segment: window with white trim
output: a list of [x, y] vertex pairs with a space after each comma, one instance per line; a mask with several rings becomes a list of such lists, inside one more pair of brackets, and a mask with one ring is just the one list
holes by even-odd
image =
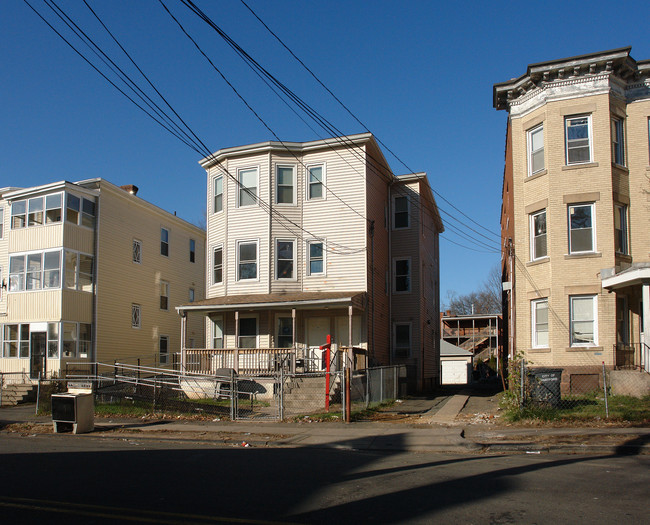
[[238, 196], [239, 194], [238, 206], [241, 207], [256, 205], [257, 203], [258, 179], [258, 171], [256, 167], [252, 169], [247, 169], [239, 170], [238, 175], [239, 189]]
[[549, 343], [549, 328], [548, 305], [548, 299], [546, 298], [531, 301], [532, 344], [532, 348], [547, 348]]
[[165, 256], [169, 256], [169, 230], [165, 228], [161, 228], [161, 240], [160, 251], [161, 255]]
[[565, 117], [566, 163], [567, 165], [584, 163], [588, 163], [592, 161], [591, 127], [591, 115], [582, 115], [584, 116]]
[[238, 243], [238, 280], [254, 280], [258, 278], [258, 245], [257, 241], [243, 241]]
[[160, 281], [160, 310], [169, 310], [169, 283], [166, 281]]
[[540, 125], [528, 131], [527, 135], [528, 145], [528, 172], [529, 176], [543, 171], [545, 167], [544, 150], [544, 136], [543, 125]]
[[16, 201], [11, 204], [11, 229], [18, 229], [26, 227], [27, 223], [27, 217], [26, 213], [27, 207], [27, 201], [23, 200], [19, 201]]
[[570, 328], [571, 346], [591, 346], [597, 344], [597, 300], [595, 295], [587, 296], [570, 296]]
[[393, 264], [393, 272], [394, 292], [399, 293], [406, 293], [411, 291], [411, 261], [408, 257], [403, 259], [394, 259]]
[[77, 323], [64, 322], [62, 325], [62, 358], [77, 358], [77, 336], [78, 330]]
[[223, 176], [220, 175], [214, 179], [213, 187], [214, 191], [213, 202], [213, 212], [216, 213], [223, 211]]
[[615, 252], [621, 254], [629, 254], [628, 249], [627, 206], [618, 204], [614, 205], [614, 225], [615, 235], [614, 239], [615, 243]]
[[409, 228], [410, 224], [409, 211], [409, 204], [408, 197], [404, 196], [395, 196], [393, 199], [393, 229], [404, 229]]
[[43, 197], [37, 197], [29, 199], [28, 204], [28, 226], [38, 226], [43, 225], [44, 199]]
[[159, 360], [160, 364], [167, 364], [169, 356], [169, 337], [166, 335], [159, 335]]
[[278, 165], [276, 168], [276, 204], [295, 204], [295, 166], [284, 166]]
[[530, 215], [530, 240], [531, 260], [536, 260], [547, 256], [547, 235], [546, 214], [546, 210], [542, 210]]
[[46, 224], [56, 223], [62, 221], [62, 196], [61, 192], [56, 194], [48, 195], [45, 198], [45, 220]]
[[308, 166], [307, 173], [307, 194], [308, 200], [316, 200], [325, 198], [324, 186], [325, 184], [325, 170], [324, 165]]
[[61, 262], [61, 251], [37, 252], [10, 256], [9, 267], [9, 281], [8, 288], [9, 292], [30, 291], [45, 289], [54, 289], [60, 287]]
[[580, 204], [568, 206], [569, 240], [569, 253], [573, 254], [578, 253], [585, 253], [595, 251], [595, 240], [593, 219], [594, 213], [594, 203], [589, 204]]
[[47, 328], [47, 358], [59, 359], [59, 323], [48, 323]]
[[309, 275], [323, 275], [325, 272], [324, 256], [325, 258], [324, 247], [324, 243], [321, 241], [308, 241], [308, 269]]
[[191, 263], [195, 263], [196, 251], [196, 244], [194, 239], [190, 239], [189, 242], [189, 259]]
[[132, 319], [131, 317], [132, 328], [138, 329], [141, 328], [141, 306], [137, 304], [132, 304]]
[[133, 239], [132, 254], [132, 261], [137, 264], [141, 264], [142, 262], [142, 242], [136, 239]]
[[295, 241], [278, 239], [276, 242], [276, 279], [294, 279], [295, 275], [294, 271], [295, 265]]
[[257, 348], [258, 346], [257, 342], [258, 330], [257, 317], [239, 317], [239, 333], [238, 348]]
[[79, 337], [78, 340], [77, 357], [82, 358], [87, 358], [91, 355], [92, 339], [92, 324], [79, 323], [78, 328]]
[[[95, 222], [96, 209], [95, 200], [92, 198], [83, 198], [70, 194], [66, 194], [66, 221], [71, 223], [81, 225], [90, 228], [94, 228]], [[52, 216], [56, 216], [56, 207], [53, 208]], [[56, 206], [55, 202], [52, 206]]]
[[66, 288], [81, 291], [92, 292], [94, 277], [94, 259], [92, 256], [66, 250], [65, 251], [64, 259], [65, 263], [64, 271], [65, 279], [64, 283]]
[[406, 358], [410, 357], [411, 351], [411, 323], [395, 323], [393, 331], [393, 343], [394, 355], [399, 358]]
[[96, 208], [94, 199], [92, 200], [84, 198], [83, 197], [82, 202], [81, 225], [90, 228], [94, 228], [95, 224]]
[[223, 248], [220, 246], [213, 249], [213, 284], [219, 284], [223, 282]]
[[624, 128], [624, 123], [623, 119], [614, 117], [611, 121], [612, 154], [612, 162], [621, 166], [625, 166]]
[[212, 319], [212, 349], [223, 349], [224, 347], [223, 317], [219, 316]]

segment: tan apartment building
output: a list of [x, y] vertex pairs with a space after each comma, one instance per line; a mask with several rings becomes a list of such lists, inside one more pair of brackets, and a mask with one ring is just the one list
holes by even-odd
[[649, 365], [643, 361], [650, 338], [650, 236], [647, 229], [650, 224], [650, 147], [649, 134], [650, 102], [650, 60], [636, 61], [630, 55], [630, 48], [625, 48], [529, 65], [525, 75], [493, 86], [494, 108], [508, 112], [501, 224], [503, 273], [507, 298], [504, 319], [510, 356], [522, 354], [531, 366], [549, 366], [563, 368], [562, 389], [569, 392], [579, 382], [598, 382], [603, 363], [608, 367]]
[[[206, 299], [179, 309], [189, 319], [198, 314], [205, 319], [208, 349], [289, 349], [314, 369], [323, 368], [321, 347], [330, 335], [333, 351], [344, 351], [354, 366], [407, 364], [412, 389], [430, 388], [439, 381], [439, 335], [438, 331], [439, 285], [438, 235], [444, 229], [425, 173], [394, 176], [373, 137], [368, 133], [302, 143], [268, 142], [220, 150], [200, 162], [207, 172], [208, 204]], [[239, 358], [228, 361], [228, 366], [239, 369]]]
[[[180, 349], [180, 319], [173, 306], [204, 298], [205, 231], [138, 197], [135, 186], [118, 187], [103, 179], [92, 179], [74, 183], [63, 181], [36, 187], [0, 189], [0, 371], [6, 373], [24, 373], [32, 379], [62, 375], [70, 362], [123, 362], [164, 365], [169, 362], [171, 353]], [[204, 340], [203, 323], [188, 327], [186, 346]]]

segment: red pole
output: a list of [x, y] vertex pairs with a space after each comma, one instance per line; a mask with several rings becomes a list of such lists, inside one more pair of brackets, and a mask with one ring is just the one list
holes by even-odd
[[329, 397], [330, 387], [330, 363], [331, 341], [331, 336], [327, 335], [326, 341], [326, 345], [320, 346], [320, 350], [325, 349], [326, 351], [326, 382], [325, 403], [325, 407], [327, 412], [329, 412], [330, 396]]

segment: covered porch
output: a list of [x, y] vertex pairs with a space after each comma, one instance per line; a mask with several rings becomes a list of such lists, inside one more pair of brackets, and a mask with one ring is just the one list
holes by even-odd
[[602, 287], [608, 291], [616, 293], [616, 319], [617, 341], [614, 350], [614, 365], [619, 368], [638, 368], [650, 373], [650, 263], [636, 263], [626, 269], [618, 272], [602, 270]]
[[[174, 368], [189, 373], [215, 374], [233, 371], [238, 374], [259, 375], [275, 373], [282, 369], [293, 373], [323, 371], [326, 367], [326, 351], [321, 348], [327, 344], [329, 335], [331, 342], [330, 367], [334, 370], [349, 366], [353, 369], [367, 368], [368, 344], [366, 314], [366, 294], [362, 292], [304, 292], [288, 294], [262, 294], [216, 297], [177, 307], [177, 311], [181, 316], [181, 350], [173, 357]], [[201, 315], [206, 323], [206, 342], [202, 348], [190, 348], [186, 346], [188, 316]]]

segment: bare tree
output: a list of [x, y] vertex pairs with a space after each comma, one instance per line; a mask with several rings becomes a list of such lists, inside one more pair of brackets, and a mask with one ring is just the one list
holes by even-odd
[[447, 309], [450, 310], [452, 315], [489, 314], [496, 314], [501, 313], [502, 297], [501, 271], [499, 265], [495, 265], [489, 272], [487, 277], [479, 290], [462, 295], [458, 295], [452, 291], [447, 291]]

